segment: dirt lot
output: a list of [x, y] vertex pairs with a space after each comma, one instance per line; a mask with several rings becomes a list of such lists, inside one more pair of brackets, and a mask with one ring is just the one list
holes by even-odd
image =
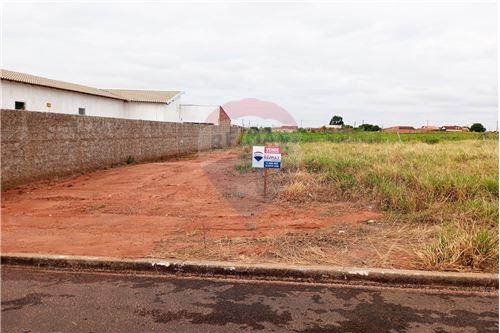
[[[84, 255], [134, 258], [146, 257], [190, 259], [210, 259], [255, 262], [325, 263], [351, 266], [413, 267], [414, 257], [410, 242], [398, 236], [402, 231], [408, 237], [408, 230], [384, 221], [383, 215], [367, 204], [342, 202], [316, 204], [312, 206], [291, 206], [271, 198], [264, 200], [262, 194], [262, 176], [260, 172], [239, 173], [235, 168], [240, 162], [238, 150], [225, 150], [198, 154], [194, 156], [172, 161], [124, 166], [51, 182], [42, 182], [2, 192], [2, 253], [19, 252]], [[420, 235], [415, 231], [414, 243], [418, 244]]]

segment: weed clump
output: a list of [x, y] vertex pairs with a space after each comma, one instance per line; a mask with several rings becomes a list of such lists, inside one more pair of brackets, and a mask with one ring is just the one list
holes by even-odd
[[433, 244], [425, 246], [418, 254], [422, 261], [422, 267], [428, 269], [453, 270], [460, 270], [464, 267], [468, 267], [474, 270], [494, 270], [498, 255], [498, 239], [496, 231], [474, 225], [468, 225], [463, 223], [444, 227], [438, 234], [437, 239]]
[[235, 168], [239, 173], [246, 173], [252, 170], [252, 166], [251, 162], [246, 161], [241, 164], [236, 165]]

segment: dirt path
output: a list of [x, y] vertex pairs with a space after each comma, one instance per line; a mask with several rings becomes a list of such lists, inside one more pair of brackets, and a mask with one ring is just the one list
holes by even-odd
[[[382, 214], [365, 207], [348, 203], [318, 204], [313, 207], [291, 207], [262, 199], [260, 172], [239, 173], [235, 167], [240, 161], [236, 150], [199, 153], [193, 157], [168, 162], [131, 165], [96, 172], [64, 180], [34, 184], [2, 193], [2, 252], [32, 252], [56, 254], [90, 255], [134, 258], [146, 256], [191, 258], [192, 256], [225, 259], [259, 260], [263, 261], [278, 260], [272, 240], [292, 234], [302, 234], [326, 230], [332, 235], [338, 235], [338, 251], [344, 254], [335, 258], [334, 262], [356, 266], [373, 263], [373, 259], [380, 259], [380, 249], [362, 244], [355, 245], [350, 239], [368, 232], [388, 232], [383, 225], [369, 226], [364, 223], [370, 219], [382, 220]], [[399, 263], [393, 261], [390, 265], [409, 267], [405, 259]]]

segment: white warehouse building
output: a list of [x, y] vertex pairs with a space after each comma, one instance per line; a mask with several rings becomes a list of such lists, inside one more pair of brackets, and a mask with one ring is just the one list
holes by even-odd
[[[123, 89], [100, 89], [67, 82], [59, 81], [37, 76], [2, 69], [0, 77], [1, 81], [1, 108], [82, 115], [172, 122], [191, 122], [204, 123], [209, 119], [214, 119], [213, 115], [220, 111], [225, 113], [223, 109], [216, 105], [207, 106], [205, 105], [181, 104], [182, 91], [127, 90]], [[218, 123], [219, 115], [217, 115], [212, 123]]]

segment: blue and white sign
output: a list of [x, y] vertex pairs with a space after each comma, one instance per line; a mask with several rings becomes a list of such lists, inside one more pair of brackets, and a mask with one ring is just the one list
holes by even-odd
[[263, 146], [253, 146], [252, 155], [252, 167], [255, 168], [264, 168], [264, 159], [265, 147]]
[[259, 168], [281, 168], [281, 151], [279, 147], [274, 147], [254, 146], [252, 153], [252, 167]]
[[264, 161], [264, 168], [278, 168], [278, 170], [281, 166], [281, 162], [273, 161]]
[[280, 168], [281, 166], [281, 151], [279, 147], [265, 147], [264, 156], [264, 168]]

